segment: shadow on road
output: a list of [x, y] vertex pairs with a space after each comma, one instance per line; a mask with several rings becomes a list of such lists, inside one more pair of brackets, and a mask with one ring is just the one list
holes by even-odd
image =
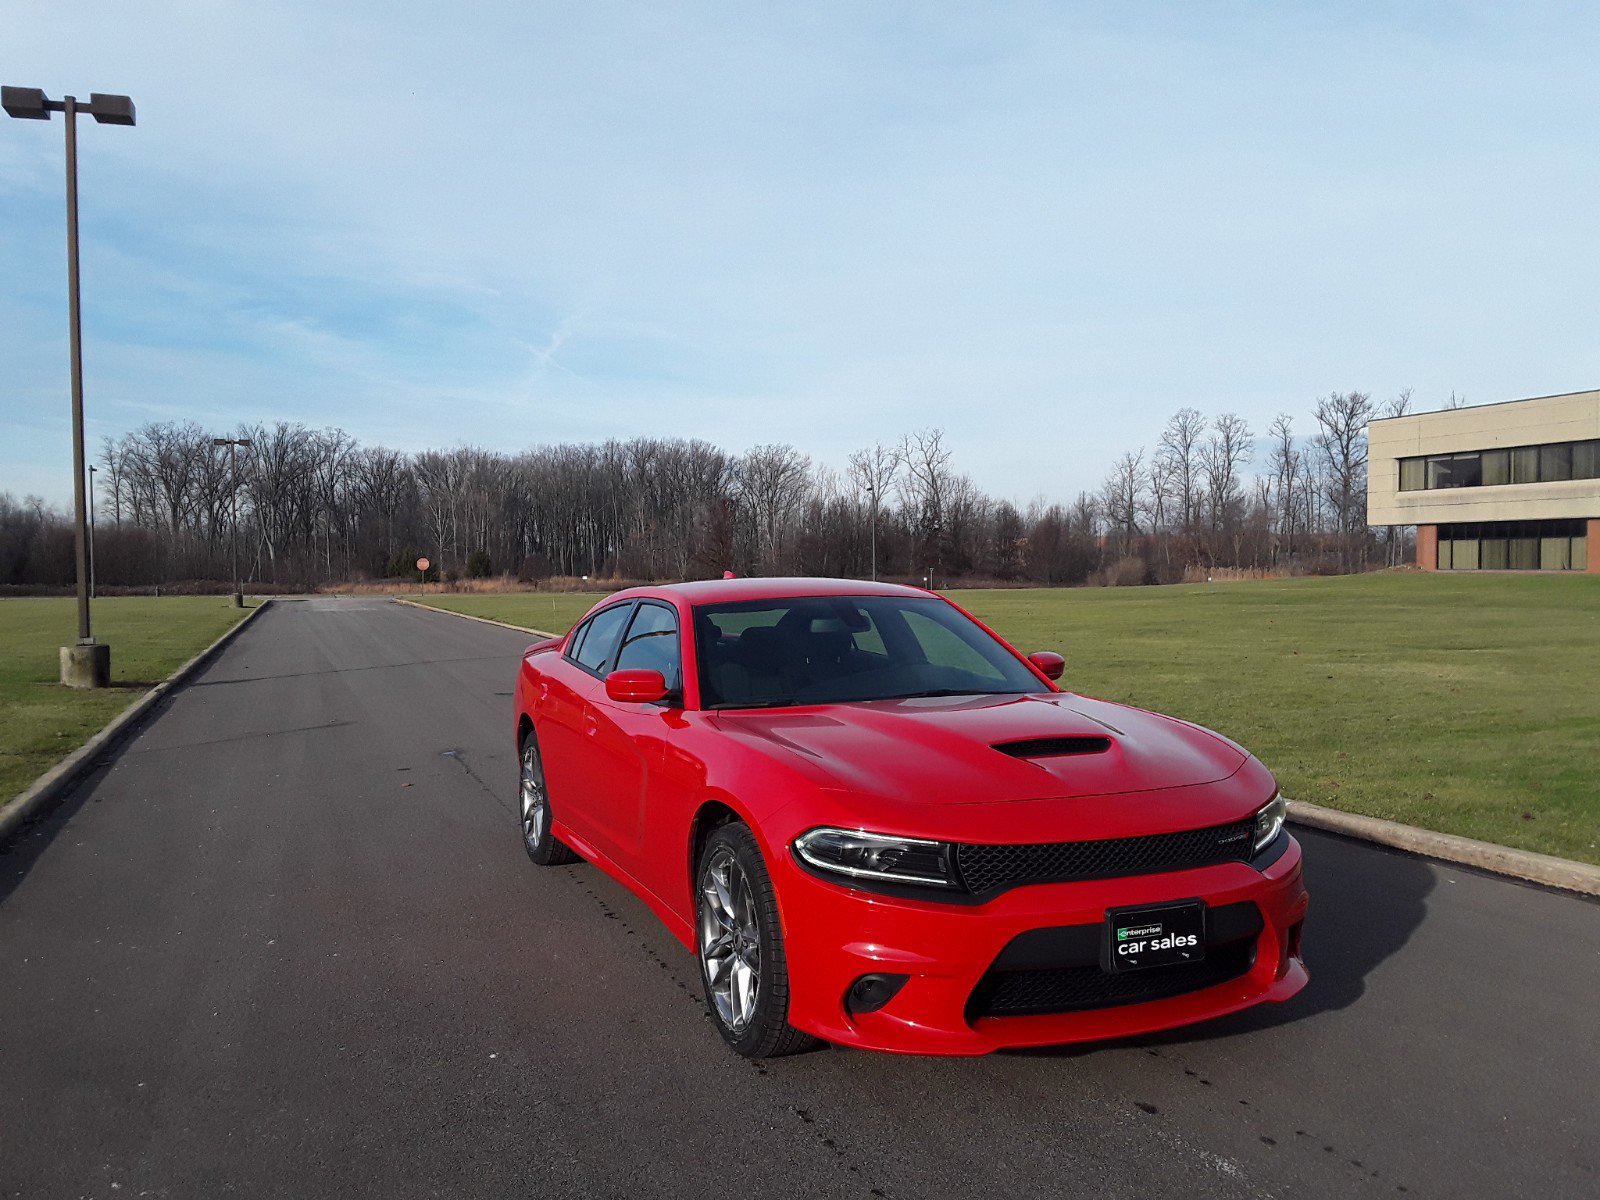
[[1427, 916], [1426, 899], [1437, 884], [1437, 868], [1425, 860], [1399, 852], [1342, 838], [1296, 831], [1305, 848], [1305, 875], [1311, 903], [1303, 942], [1312, 981], [1294, 1002], [1278, 1007], [1286, 1019], [1346, 1008], [1362, 996], [1367, 974], [1404, 947]]

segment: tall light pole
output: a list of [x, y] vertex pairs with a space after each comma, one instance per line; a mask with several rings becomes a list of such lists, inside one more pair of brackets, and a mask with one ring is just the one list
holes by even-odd
[[239, 570], [238, 546], [237, 493], [237, 449], [241, 447], [250, 447], [253, 443], [248, 439], [213, 438], [213, 446], [229, 446], [231, 483], [230, 488], [230, 519], [232, 538], [232, 572], [234, 585], [233, 600], [235, 607], [243, 607]]
[[88, 537], [89, 595], [92, 600], [95, 595], [96, 567], [95, 544], [95, 476], [97, 469], [92, 463], [88, 469], [90, 477], [88, 491]]
[[79, 281], [76, 118], [78, 111], [88, 112], [100, 124], [135, 125], [135, 107], [128, 96], [92, 93], [86, 106], [70, 95], [59, 101], [49, 100], [39, 88], [0, 87], [0, 107], [13, 118], [47, 120], [54, 111], [65, 114], [68, 283], [74, 470], [76, 582], [78, 606], [78, 638], [75, 645], [60, 648], [61, 682], [72, 687], [104, 687], [110, 683], [110, 646], [94, 641], [90, 619], [89, 552], [86, 519], [86, 489]]

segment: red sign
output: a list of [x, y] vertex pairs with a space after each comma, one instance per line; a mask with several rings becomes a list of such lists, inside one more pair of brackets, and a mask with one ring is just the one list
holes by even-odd
[[417, 561], [416, 566], [419, 572], [425, 572], [430, 566], [430, 560], [425, 557], [420, 557]]

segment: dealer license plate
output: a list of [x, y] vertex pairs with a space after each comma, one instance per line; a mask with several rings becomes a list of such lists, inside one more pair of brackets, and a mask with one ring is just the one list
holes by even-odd
[[1117, 972], [1201, 961], [1205, 954], [1205, 903], [1198, 899], [1157, 905], [1107, 910], [1104, 961], [1106, 969]]

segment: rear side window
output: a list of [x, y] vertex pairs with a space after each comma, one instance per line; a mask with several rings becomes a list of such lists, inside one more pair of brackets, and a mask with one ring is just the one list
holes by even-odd
[[640, 605], [623, 641], [616, 663], [616, 669], [646, 669], [661, 672], [670, 690], [677, 690], [681, 685], [681, 661], [676, 613], [662, 606], [648, 603]]
[[572, 656], [575, 662], [593, 672], [600, 673], [613, 654], [632, 606], [624, 603], [602, 611], [590, 619], [575, 638]]

